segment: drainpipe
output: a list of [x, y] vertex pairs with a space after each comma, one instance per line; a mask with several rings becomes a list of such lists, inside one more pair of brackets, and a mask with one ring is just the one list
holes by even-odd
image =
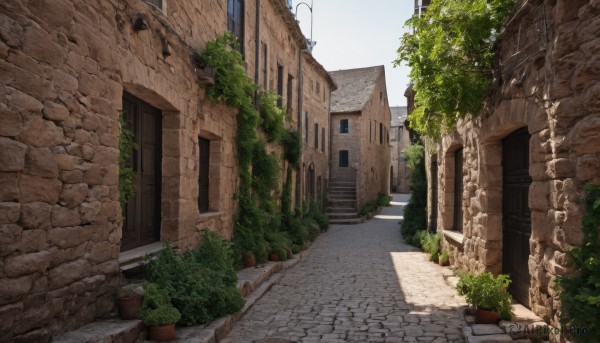
[[[256, 16], [255, 20], [256, 24], [255, 33], [255, 83], [257, 84], [259, 83], [260, 69], [260, 16], [261, 0], [256, 0]], [[257, 98], [258, 90], [255, 95]]]
[[[304, 140], [302, 136], [302, 121], [303, 99], [303, 86], [302, 63], [302, 53], [303, 49], [300, 47], [298, 54], [298, 83], [297, 87], [298, 101], [297, 124], [298, 128], [298, 132], [300, 135], [301, 144]], [[300, 205], [302, 201], [302, 177], [301, 173], [302, 167], [304, 160], [304, 149], [301, 148], [301, 156], [298, 168], [296, 174], [296, 206]]]

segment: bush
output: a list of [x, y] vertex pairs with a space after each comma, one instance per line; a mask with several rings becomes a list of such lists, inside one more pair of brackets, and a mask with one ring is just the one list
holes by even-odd
[[480, 274], [468, 273], [461, 274], [456, 288], [459, 294], [465, 296], [467, 303], [484, 310], [499, 312], [502, 320], [509, 320], [512, 318], [511, 305], [512, 296], [508, 293], [507, 288], [511, 281], [509, 275], [502, 274], [495, 277], [489, 272], [484, 272]]
[[315, 221], [319, 227], [322, 232], [326, 231], [329, 227], [329, 217], [325, 214], [317, 207], [316, 203], [312, 203], [309, 207], [309, 211], [306, 215], [306, 217], [308, 217]]
[[423, 250], [429, 254], [431, 261], [437, 262], [439, 257], [441, 246], [441, 234], [433, 234], [425, 231], [421, 236], [421, 241], [420, 239], [421, 245]]
[[171, 304], [171, 300], [166, 291], [159, 288], [157, 284], [151, 283], [147, 285], [144, 295], [142, 307], [140, 312], [140, 316], [146, 326], [159, 326], [173, 324], [179, 321], [181, 317], [181, 313]]
[[378, 195], [377, 202], [378, 207], [386, 207], [390, 206], [391, 198], [391, 197], [383, 193], [379, 193]]
[[370, 200], [365, 203], [365, 204], [359, 211], [359, 215], [363, 216], [376, 210], [377, 208], [377, 201], [375, 200]]
[[409, 237], [406, 241], [406, 243], [416, 247], [422, 249], [422, 245], [421, 242], [424, 236], [428, 234], [429, 233], [425, 230], [418, 230], [415, 234]]
[[189, 251], [178, 257], [170, 244], [160, 252], [157, 260], [151, 262], [148, 267], [148, 278], [169, 294], [172, 304], [181, 312], [180, 324], [188, 326], [210, 322], [212, 320], [241, 310], [244, 304], [244, 299], [236, 288], [237, 276], [233, 267], [231, 246], [211, 232], [206, 232], [203, 244], [200, 248], [194, 251]]
[[401, 233], [404, 239], [408, 244], [415, 245], [413, 237], [418, 231], [426, 227], [427, 189], [427, 184], [425, 171], [424, 154], [424, 147], [416, 142], [407, 147], [404, 151], [407, 161], [408, 168], [412, 171], [409, 177], [409, 186], [412, 193], [410, 200], [404, 210], [404, 219], [401, 225]]

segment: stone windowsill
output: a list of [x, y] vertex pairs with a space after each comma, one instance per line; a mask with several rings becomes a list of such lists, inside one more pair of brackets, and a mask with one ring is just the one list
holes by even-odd
[[199, 219], [201, 223], [209, 220], [213, 218], [219, 217], [223, 215], [225, 213], [223, 212], [208, 212], [204, 213], [201, 213]]
[[143, 263], [145, 255], [156, 255], [160, 251], [166, 246], [165, 242], [159, 241], [143, 246], [120, 253], [118, 259], [119, 264], [122, 271], [131, 269], [136, 267]]
[[462, 246], [464, 241], [464, 236], [461, 232], [447, 230], [443, 230], [443, 234], [446, 238], [451, 244], [456, 245]]

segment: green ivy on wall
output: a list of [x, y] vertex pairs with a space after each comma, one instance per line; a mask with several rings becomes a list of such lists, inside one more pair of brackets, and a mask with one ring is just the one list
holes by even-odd
[[559, 277], [557, 284], [563, 288], [560, 297], [562, 308], [561, 318], [562, 324], [578, 329], [580, 334], [574, 334], [571, 338], [580, 343], [600, 342], [600, 218], [600, 185], [587, 184], [585, 188], [585, 208], [586, 212], [582, 220], [582, 226], [583, 238], [581, 246], [575, 247], [568, 253], [577, 272], [573, 275]]
[[119, 118], [121, 131], [118, 144], [120, 153], [118, 161], [119, 167], [119, 180], [118, 184], [119, 198], [122, 208], [135, 194], [135, 186], [136, 174], [132, 167], [128, 163], [133, 152], [135, 136], [127, 127], [126, 123], [123, 117], [123, 113], [120, 113]]
[[444, 130], [453, 129], [458, 120], [469, 114], [477, 116], [482, 109], [485, 98], [489, 92], [492, 82], [492, 68], [495, 57], [494, 46], [502, 25], [514, 6], [516, 0], [433, 0], [424, 15], [420, 17], [416, 16], [407, 21], [407, 25], [412, 26], [413, 32], [403, 34], [395, 66], [407, 61], [411, 69], [410, 74], [415, 92], [415, 110], [409, 117], [411, 128], [426, 136], [438, 138]]
[[[277, 106], [278, 95], [271, 91], [261, 92], [258, 97], [258, 111], [253, 102], [255, 93], [259, 88], [246, 73], [242, 56], [234, 47], [238, 42], [230, 32], [212, 41], [208, 42], [204, 52], [197, 57], [215, 70], [215, 84], [207, 89], [207, 96], [214, 102], [224, 101], [228, 106], [238, 109], [237, 143], [240, 183], [235, 195], [238, 205], [238, 210], [234, 219], [234, 249], [238, 262], [243, 254], [250, 252], [254, 253], [259, 261], [266, 261], [269, 251], [276, 251], [282, 256], [285, 247], [292, 248], [292, 242], [302, 244], [305, 236], [306, 226], [313, 226], [308, 220], [303, 227], [298, 216], [291, 215], [292, 168], [297, 168], [300, 160], [300, 140], [298, 132], [284, 129], [286, 111]], [[281, 204], [283, 211], [278, 207], [282, 157], [274, 153], [268, 153], [265, 142], [259, 133], [259, 129], [263, 132], [267, 141], [281, 144], [283, 148], [283, 159], [289, 162], [286, 181], [282, 194]], [[290, 223], [294, 226], [291, 230]]]

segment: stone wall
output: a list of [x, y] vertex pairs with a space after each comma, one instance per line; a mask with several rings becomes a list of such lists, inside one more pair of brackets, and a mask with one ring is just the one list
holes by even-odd
[[[361, 117], [360, 113], [355, 112], [353, 113], [331, 113], [331, 178], [340, 181], [356, 181], [356, 171], [360, 163], [360, 156], [359, 152], [364, 128], [361, 125]], [[339, 167], [339, 150], [348, 150], [348, 168]], [[340, 120], [348, 120], [348, 133], [340, 133]]]
[[[454, 134], [444, 136], [440, 143], [428, 147], [428, 175], [430, 180], [431, 161], [433, 156], [437, 157], [439, 188], [438, 204], [437, 229], [445, 234], [447, 244], [455, 245], [455, 263], [463, 269], [502, 272], [503, 198], [502, 139], [519, 128], [526, 127], [531, 137], [529, 143], [529, 174], [532, 180], [528, 193], [528, 206], [531, 212], [531, 236], [529, 240], [530, 253], [526, 268], [530, 274], [529, 306], [534, 312], [553, 324], [558, 325], [557, 313], [560, 307], [554, 287], [557, 275], [563, 275], [571, 271], [566, 254], [571, 247], [580, 243], [582, 238], [581, 228], [583, 185], [589, 182], [600, 184], [600, 89], [598, 72], [600, 68], [599, 49], [600, 5], [595, 1], [582, 0], [572, 1], [563, 0], [547, 1], [520, 1], [499, 39], [498, 50], [500, 60], [496, 71], [497, 81], [486, 110], [478, 118], [460, 122]], [[462, 203], [463, 211], [463, 234], [452, 233], [453, 205], [454, 151], [462, 146], [464, 159]], [[564, 338], [552, 336], [552, 340], [557, 342]]]
[[[370, 200], [376, 199], [379, 193], [390, 194], [390, 175], [391, 157], [389, 139], [389, 130], [391, 123], [391, 116], [387, 96], [385, 73], [383, 67], [381, 67], [381, 72], [374, 87], [369, 99], [362, 110], [360, 128], [363, 132], [360, 138], [361, 142], [359, 174], [359, 189], [357, 189], [359, 197], [358, 202], [360, 207]], [[369, 130], [373, 131], [370, 135]]]
[[[202, 72], [194, 63], [191, 50], [203, 51], [207, 42], [227, 31], [226, 1], [167, 1], [164, 10], [137, 0], [84, 1], [80, 0], [14, 1], [0, 3], [0, 290], [0, 341], [44, 341], [54, 334], [76, 328], [95, 319], [109, 315], [114, 308], [114, 290], [120, 283], [119, 257], [122, 233], [121, 205], [117, 202], [119, 113], [123, 108], [123, 94], [127, 92], [162, 111], [162, 145], [160, 213], [160, 239], [172, 241], [180, 250], [200, 245], [203, 230], [209, 229], [231, 238], [235, 205], [232, 197], [238, 183], [235, 140], [237, 112], [221, 104], [211, 104], [204, 95], [206, 85], [197, 75]], [[279, 60], [291, 74], [296, 73], [299, 48], [304, 41], [297, 26], [282, 0], [264, 0], [261, 11], [264, 22], [262, 32], [272, 49], [271, 67]], [[199, 137], [210, 139], [209, 212], [200, 214], [198, 209]], [[245, 8], [244, 56], [249, 76], [254, 77], [256, 13], [255, 2], [247, 1]], [[149, 29], [137, 31], [133, 29], [133, 23], [143, 16]]]
[[[308, 112], [308, 132], [305, 132], [305, 126], [301, 124], [304, 138], [308, 134], [308, 144], [303, 144], [302, 166], [304, 185], [304, 201], [322, 201], [327, 187], [329, 178], [330, 130], [329, 110], [330, 106], [331, 92], [335, 85], [326, 70], [312, 56], [309, 52], [303, 52], [302, 57], [303, 100], [302, 105], [302, 112]], [[311, 182], [306, 182], [314, 175], [313, 190], [309, 190]], [[315, 146], [315, 134], [318, 135], [318, 146]], [[315, 132], [315, 124], [318, 124], [318, 132]], [[309, 194], [314, 194], [314, 198], [310, 198]]]

